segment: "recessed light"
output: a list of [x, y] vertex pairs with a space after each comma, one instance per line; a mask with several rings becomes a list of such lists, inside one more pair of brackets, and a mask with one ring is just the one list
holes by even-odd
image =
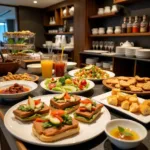
[[34, 4], [38, 3], [36, 2], [38, 1], [33, 1]]

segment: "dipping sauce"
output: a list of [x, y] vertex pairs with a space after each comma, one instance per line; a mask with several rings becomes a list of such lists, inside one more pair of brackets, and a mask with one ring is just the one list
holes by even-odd
[[26, 92], [30, 90], [28, 87], [25, 87], [22, 85], [15, 83], [15, 84], [7, 88], [3, 89], [0, 90], [0, 93], [3, 94], [14, 94], [19, 93]]
[[118, 139], [125, 140], [138, 140], [140, 138], [138, 134], [134, 131], [128, 128], [124, 128], [125, 132], [130, 133], [128, 134], [132, 134], [129, 136], [125, 136], [125, 134], [121, 133], [118, 128], [117, 126], [115, 129], [114, 127], [114, 129], [110, 131], [110, 134], [114, 137]]

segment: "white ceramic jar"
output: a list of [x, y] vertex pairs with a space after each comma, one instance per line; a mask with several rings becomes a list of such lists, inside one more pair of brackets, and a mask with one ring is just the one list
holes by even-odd
[[104, 13], [110, 13], [111, 11], [111, 7], [110, 6], [106, 6], [104, 9]]
[[101, 34], [105, 34], [105, 28], [101, 27], [100, 26], [98, 33]]
[[72, 17], [74, 14], [74, 6], [72, 6], [69, 10], [69, 13]]
[[63, 16], [67, 17], [65, 16], [67, 16], [67, 10], [65, 8], [63, 11]]
[[111, 12], [118, 12], [118, 8], [117, 5], [113, 5], [112, 8]]
[[98, 34], [98, 28], [93, 28], [92, 31], [93, 36], [94, 35]]
[[120, 34], [121, 32], [121, 26], [116, 26], [115, 29], [115, 34]]
[[103, 15], [104, 13], [104, 8], [99, 8], [98, 11], [98, 15]]
[[71, 32], [75, 31], [73, 30], [75, 29], [71, 26], [69, 30]]
[[108, 27], [107, 30], [107, 34], [113, 34], [113, 27]]

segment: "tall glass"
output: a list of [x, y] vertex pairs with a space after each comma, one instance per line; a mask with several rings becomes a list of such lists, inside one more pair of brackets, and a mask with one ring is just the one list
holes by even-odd
[[62, 57], [61, 54], [54, 55], [54, 58], [55, 56], [54, 62], [55, 76], [58, 77], [64, 76], [64, 75], [66, 71], [67, 65], [68, 55], [66, 54], [65, 53]]
[[53, 62], [53, 54], [45, 54], [47, 55], [42, 55], [41, 57], [41, 61], [42, 73], [42, 77], [45, 78], [51, 78], [52, 76]]

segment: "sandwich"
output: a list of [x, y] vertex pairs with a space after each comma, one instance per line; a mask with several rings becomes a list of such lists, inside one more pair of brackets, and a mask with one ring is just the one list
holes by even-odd
[[79, 121], [87, 123], [91, 123], [99, 116], [101, 112], [101, 108], [103, 107], [103, 104], [98, 104], [95, 102], [89, 99], [85, 99], [81, 101], [80, 104], [79, 108], [75, 111], [74, 116], [75, 119]]
[[50, 109], [49, 105], [48, 107], [44, 102], [41, 102], [41, 99], [35, 100], [34, 100], [30, 97], [29, 96], [27, 104], [23, 104], [21, 105], [15, 110], [13, 112], [15, 116], [15, 118], [19, 120], [24, 122], [29, 121], [35, 120], [37, 117], [41, 117], [42, 116], [47, 115]]
[[74, 111], [78, 109], [80, 103], [80, 99], [81, 100], [79, 96], [75, 95], [71, 95], [67, 93], [62, 93], [62, 94], [55, 96], [50, 100], [50, 105], [52, 110], [54, 109], [58, 109], [65, 110], [68, 114], [73, 112]]
[[46, 142], [52, 142], [57, 141], [76, 134], [79, 133], [79, 126], [78, 121], [74, 119], [70, 116], [63, 110], [51, 110], [49, 114], [46, 117], [42, 118], [38, 118], [33, 122], [32, 131], [35, 136], [41, 141]]

